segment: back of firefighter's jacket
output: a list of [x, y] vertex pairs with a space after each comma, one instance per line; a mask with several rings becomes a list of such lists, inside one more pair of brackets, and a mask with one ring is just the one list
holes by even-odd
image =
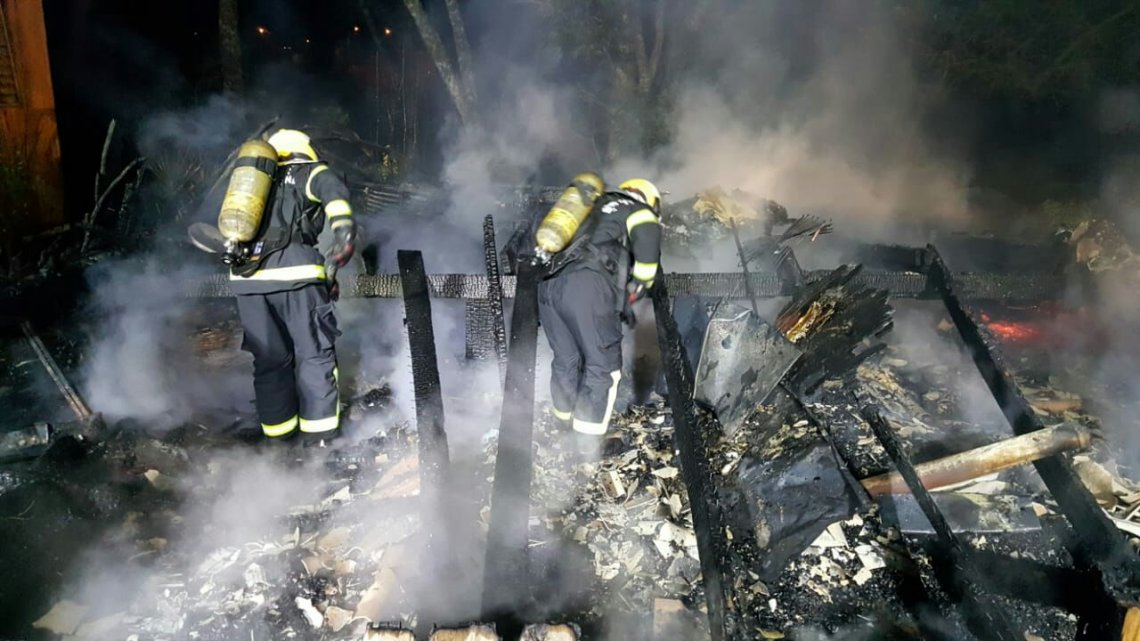
[[315, 192], [314, 182], [321, 180], [335, 186], [324, 188], [338, 196], [343, 192], [344, 209], [351, 211], [347, 204], [347, 189], [339, 178], [319, 177], [328, 172], [328, 166], [321, 162], [289, 162], [279, 167], [260, 232], [254, 242], [254, 254], [262, 256], [260, 267], [249, 276], [230, 275], [230, 286], [235, 294], [264, 294], [295, 289], [309, 284], [326, 282], [324, 260], [316, 246], [318, 237], [324, 226], [327, 211], [331, 214], [337, 210], [331, 202], [322, 207], [322, 201]]

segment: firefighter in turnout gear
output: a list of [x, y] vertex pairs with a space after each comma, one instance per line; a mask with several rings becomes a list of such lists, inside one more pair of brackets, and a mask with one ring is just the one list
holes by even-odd
[[[354, 251], [355, 231], [348, 189], [343, 179], [318, 159], [307, 135], [300, 131], [281, 128], [266, 141], [277, 151], [277, 166], [259, 232], [252, 243], [257, 260], [253, 264], [231, 267], [230, 285], [236, 296], [244, 337], [242, 348], [253, 355], [256, 404], [263, 435], [276, 439], [300, 432], [320, 441], [332, 437], [339, 426], [338, 372], [334, 344], [339, 332], [334, 314], [335, 270], [346, 264]], [[328, 223], [335, 241], [328, 256], [322, 256], [316, 246], [319, 235]]]
[[546, 276], [539, 286], [539, 316], [553, 353], [551, 384], [552, 409], [555, 419], [575, 432], [584, 453], [596, 451], [606, 433], [615, 404], [622, 367], [622, 319], [631, 305], [647, 294], [657, 275], [661, 244], [660, 193], [648, 180], [634, 179], [621, 184], [618, 191], [602, 194], [568, 247], [553, 256]]

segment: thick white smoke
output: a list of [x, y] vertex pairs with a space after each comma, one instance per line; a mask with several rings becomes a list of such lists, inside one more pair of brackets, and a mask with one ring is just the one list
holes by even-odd
[[931, 142], [924, 123], [939, 91], [919, 82], [906, 46], [905, 34], [883, 6], [828, 2], [814, 12], [806, 7], [744, 3], [719, 3], [696, 41], [678, 43], [689, 62], [686, 72], [674, 82], [678, 103], [669, 124], [674, 141], [651, 162], [634, 156], [619, 163], [615, 175], [654, 175], [678, 200], [714, 185], [742, 189], [784, 204], [791, 213], [819, 212], [834, 216], [841, 232], [866, 235], [868, 221], [881, 228], [897, 222], [961, 223], [966, 215], [966, 167]]

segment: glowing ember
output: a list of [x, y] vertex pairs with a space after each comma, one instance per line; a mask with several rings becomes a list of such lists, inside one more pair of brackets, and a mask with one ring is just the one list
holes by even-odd
[[987, 322], [987, 326], [992, 333], [1003, 341], [1016, 342], [1036, 341], [1042, 338], [1042, 331], [1037, 325], [1025, 322], [997, 321]]

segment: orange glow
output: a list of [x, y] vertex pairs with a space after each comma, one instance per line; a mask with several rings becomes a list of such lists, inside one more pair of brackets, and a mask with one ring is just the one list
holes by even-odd
[[390, 36], [393, 34], [393, 30], [390, 28], [385, 27], [387, 28], [384, 28], [384, 32], [385, 36]]
[[1029, 323], [1002, 321], [987, 322], [987, 326], [991, 332], [1001, 340], [1011, 342], [1017, 342], [1032, 341], [1040, 339], [1042, 335], [1040, 328]]
[[269, 34], [269, 30], [266, 27], [262, 26], [257, 26], [256, 30], [258, 34], [264, 36]]

